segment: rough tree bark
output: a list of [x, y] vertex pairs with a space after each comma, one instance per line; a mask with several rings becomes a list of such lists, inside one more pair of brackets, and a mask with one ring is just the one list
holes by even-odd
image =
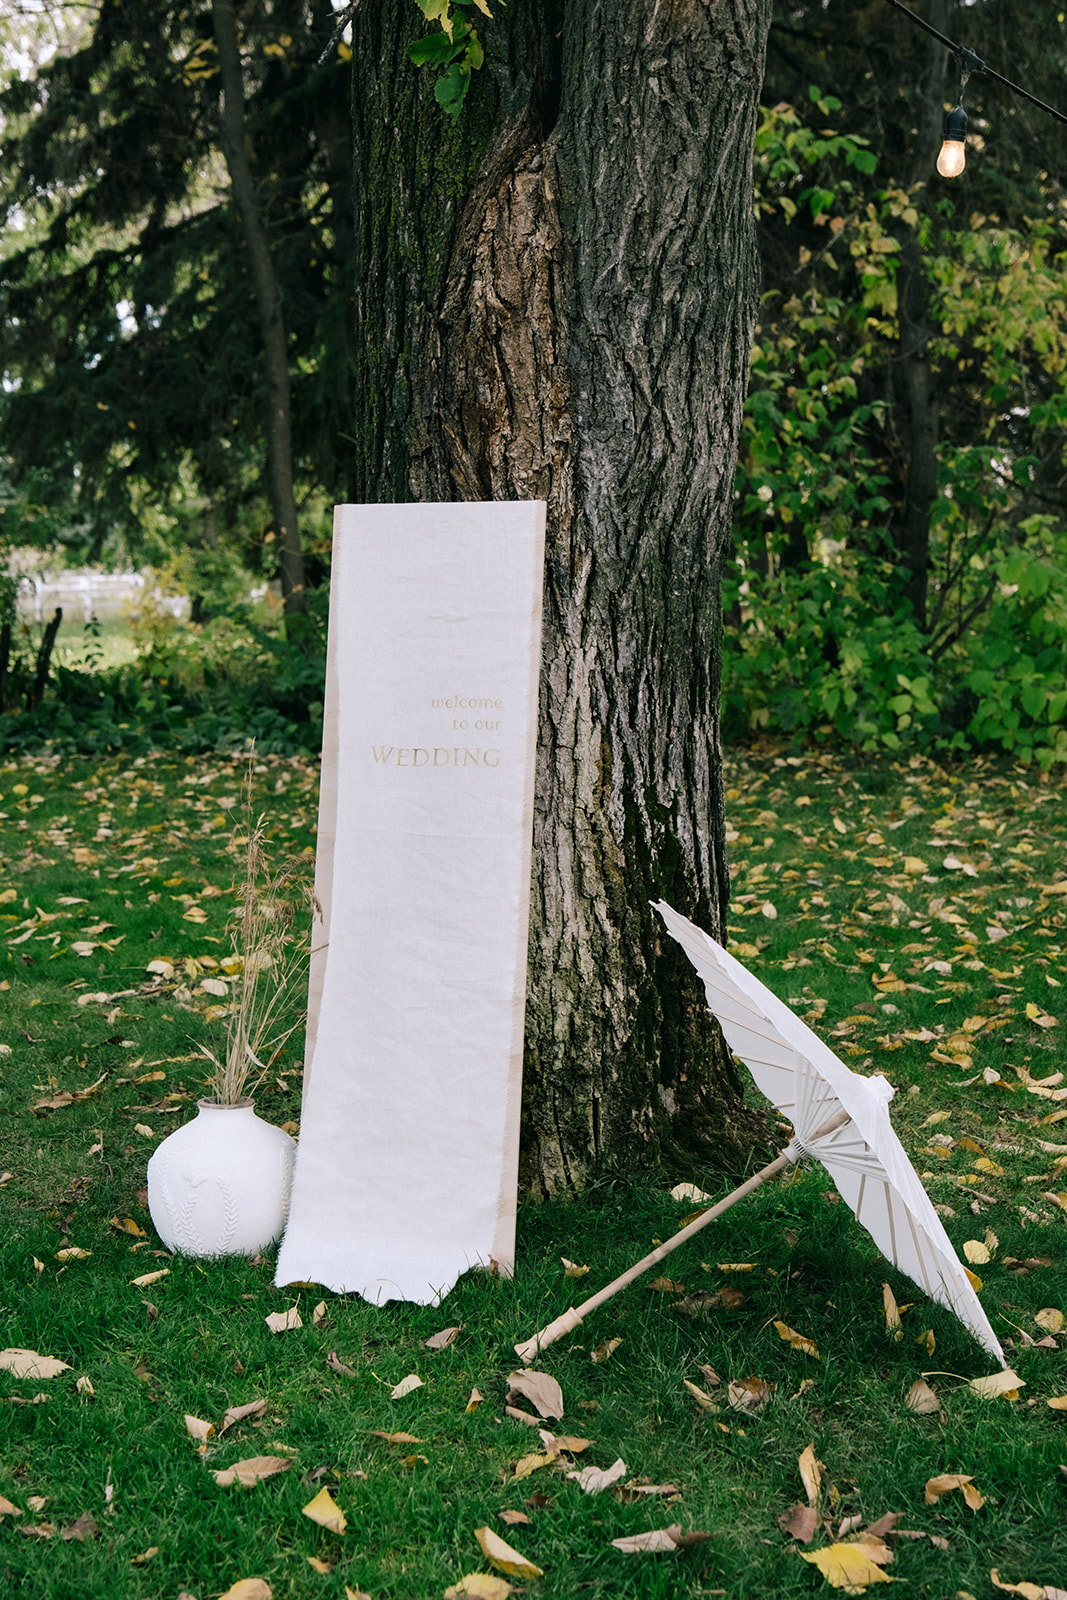
[[597, 1171], [743, 1165], [764, 1124], [742, 1105], [740, 1078], [708, 1025], [702, 991], [648, 905], [661, 895], [713, 933], [723, 933], [729, 889], [718, 721], [720, 685], [720, 576], [757, 291], [750, 161], [770, 8], [767, 0], [518, 0], [481, 27], [489, 55], [454, 130], [407, 59], [409, 16], [401, 5], [360, 6], [353, 37], [360, 409], [356, 424], [358, 494], [363, 501], [545, 498], [549, 510], [523, 1115], [523, 1188], [538, 1195], [578, 1187]]
[[307, 610], [300, 530], [293, 483], [290, 392], [287, 338], [282, 301], [247, 145], [244, 91], [233, 0], [212, 0], [212, 18], [220, 72], [220, 142], [246, 243], [250, 271], [255, 289], [263, 348], [267, 392], [266, 423], [269, 498], [276, 529], [285, 614], [302, 614]]

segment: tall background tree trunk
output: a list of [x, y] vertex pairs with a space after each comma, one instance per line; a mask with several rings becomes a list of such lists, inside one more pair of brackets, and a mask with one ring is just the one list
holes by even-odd
[[[930, 358], [930, 285], [918, 228], [902, 225], [898, 291], [899, 352], [894, 374], [894, 387], [900, 413], [907, 472], [897, 535], [898, 554], [907, 574], [906, 593], [919, 628], [927, 628], [931, 515], [937, 495], [940, 400]], [[923, 74], [916, 91], [917, 122], [907, 187], [924, 186], [924, 191], [939, 181], [934, 170], [941, 141], [944, 101], [950, 86], [951, 56], [945, 46], [932, 36], [923, 34]], [[951, 0], [932, 0], [928, 15], [931, 25], [951, 37]]]
[[293, 484], [290, 390], [287, 337], [282, 300], [247, 147], [244, 94], [236, 20], [232, 0], [212, 0], [212, 18], [220, 72], [220, 140], [247, 247], [249, 266], [256, 293], [267, 389], [266, 431], [268, 462], [268, 487], [278, 544], [284, 606], [287, 616], [307, 611], [299, 520]]
[[531, 0], [498, 13], [481, 29], [490, 56], [454, 129], [406, 58], [407, 20], [392, 7], [360, 7], [353, 35], [360, 415], [356, 420], [358, 493], [363, 501], [545, 498], [549, 509], [523, 1114], [523, 1187], [536, 1194], [578, 1187], [598, 1172], [646, 1166], [742, 1165], [763, 1123], [742, 1107], [738, 1075], [707, 1021], [702, 990], [648, 905], [662, 896], [713, 933], [723, 934], [729, 889], [719, 735], [720, 577], [757, 292], [750, 160], [770, 7], [762, 0]]

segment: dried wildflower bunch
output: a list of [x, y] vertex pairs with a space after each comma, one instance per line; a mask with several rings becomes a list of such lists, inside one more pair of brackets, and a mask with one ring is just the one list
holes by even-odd
[[[210, 1079], [211, 1099], [229, 1107], [249, 1097], [276, 1061], [289, 1038], [305, 1021], [307, 972], [314, 898], [308, 858], [287, 858], [277, 870], [271, 871], [265, 818], [252, 821], [250, 772], [245, 795], [243, 836], [235, 833], [235, 845], [244, 849], [244, 875], [237, 889], [238, 904], [229, 928], [235, 958], [241, 962], [230, 983], [231, 1003], [226, 1013], [227, 1034], [225, 1051], [217, 1054], [202, 1045], [198, 1046], [214, 1067]], [[300, 1007], [295, 1021], [289, 1021], [294, 1000]]]

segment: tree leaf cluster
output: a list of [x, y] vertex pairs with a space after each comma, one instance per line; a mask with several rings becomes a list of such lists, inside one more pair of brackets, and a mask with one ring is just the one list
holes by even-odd
[[[34, 74], [0, 92], [4, 136], [0, 196], [8, 228], [0, 265], [1, 363], [5, 378], [0, 439], [19, 515], [19, 542], [53, 540], [58, 530], [82, 557], [138, 557], [146, 501], [162, 510], [174, 540], [209, 551], [231, 540], [245, 565], [273, 570], [272, 539], [264, 493], [263, 394], [255, 298], [218, 143], [219, 85], [209, 10], [162, 0], [116, 0], [94, 13], [89, 26]], [[321, 519], [329, 500], [346, 498], [344, 433], [350, 427], [353, 224], [347, 71], [337, 56], [315, 65], [335, 19], [328, 0], [307, 6], [263, 1], [241, 8], [241, 53], [250, 150], [281, 290], [292, 352], [294, 439], [300, 499]]]
[[[1045, 763], [1067, 759], [1063, 678], [1067, 597], [1064, 419], [1067, 415], [1067, 361], [1062, 270], [1067, 243], [1067, 205], [1052, 162], [1064, 131], [1046, 117], [1044, 157], [1037, 160], [1031, 116], [972, 81], [977, 130], [966, 175], [951, 185], [933, 172], [941, 97], [930, 98], [925, 42], [903, 37], [888, 7], [857, 15], [781, 7], [772, 33], [766, 111], [756, 139], [757, 202], [764, 269], [764, 303], [755, 344], [738, 486], [734, 565], [726, 577], [728, 718], [732, 727], [814, 732], [872, 748], [1000, 746]], [[1048, 16], [1052, 49], [1028, 18], [1012, 45], [1033, 64], [1033, 84], [1064, 54], [1064, 26]], [[991, 63], [1004, 56], [1004, 41], [989, 38], [990, 7], [977, 6], [962, 19]], [[898, 83], [870, 70], [875, 46], [900, 45]], [[810, 87], [832, 56], [843, 100]]]

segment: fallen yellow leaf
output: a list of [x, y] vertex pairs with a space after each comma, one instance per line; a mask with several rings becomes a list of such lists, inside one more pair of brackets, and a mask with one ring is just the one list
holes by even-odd
[[925, 1504], [931, 1505], [936, 1504], [942, 1495], [958, 1489], [963, 1493], [967, 1505], [973, 1510], [980, 1509], [984, 1502], [983, 1497], [970, 1476], [958, 1474], [940, 1474], [927, 1481], [924, 1491]]
[[790, 1328], [782, 1321], [776, 1320], [774, 1325], [783, 1341], [787, 1342], [795, 1349], [816, 1359], [821, 1359], [817, 1348], [813, 1341], [803, 1336]]
[[1067, 1411], [1067, 1395], [1050, 1397], [1046, 1401], [1047, 1406], [1055, 1410]]
[[1056, 1333], [1062, 1331], [1067, 1321], [1063, 1312], [1056, 1308], [1047, 1307], [1039, 1311], [1035, 1316], [1035, 1322], [1049, 1333]]
[[808, 1445], [798, 1459], [798, 1467], [809, 1505], [814, 1507], [818, 1499], [822, 1480], [823, 1465], [816, 1459], [813, 1445]]
[[89, 1258], [92, 1252], [76, 1247], [67, 1247], [56, 1252], [55, 1257], [57, 1261], [64, 1262], [85, 1260]]
[[816, 1566], [828, 1583], [853, 1595], [862, 1594], [871, 1583], [894, 1582], [858, 1543], [836, 1543], [817, 1551], [811, 1552], [798, 1552], [804, 1560]]
[[516, 1462], [512, 1481], [518, 1481], [529, 1476], [534, 1472], [546, 1466], [552, 1465], [556, 1457], [548, 1454], [526, 1454]]
[[984, 1265], [990, 1260], [990, 1251], [984, 1242], [973, 1239], [969, 1239], [963, 1243], [963, 1252], [968, 1262], [974, 1265]]
[[565, 1272], [565, 1276], [571, 1278], [580, 1278], [589, 1273], [590, 1269], [589, 1265], [580, 1265], [573, 1262], [564, 1257], [561, 1257]]
[[1004, 1397], [1012, 1401], [1017, 1399], [1019, 1390], [1026, 1385], [1012, 1369], [1004, 1369], [1000, 1372], [992, 1375], [971, 1380], [968, 1386], [977, 1394], [985, 1398]]
[[160, 1269], [139, 1276], [130, 1281], [130, 1286], [142, 1288], [154, 1283], [169, 1275], [170, 1269]]
[[512, 1587], [503, 1579], [490, 1574], [474, 1573], [465, 1576], [456, 1584], [449, 1587], [444, 1593], [444, 1600], [505, 1600], [512, 1592]]
[[308, 1556], [307, 1560], [312, 1569], [322, 1575], [328, 1575], [334, 1570], [330, 1563], [315, 1556]]
[[542, 1571], [504, 1541], [487, 1526], [475, 1530], [475, 1536], [484, 1555], [491, 1564], [511, 1576], [530, 1578], [542, 1577]]
[[130, 1218], [121, 1218], [116, 1216], [110, 1219], [110, 1225], [119, 1231], [137, 1237], [145, 1237], [145, 1231], [137, 1222]]
[[1046, 1586], [1034, 1584], [1025, 1581], [1018, 1584], [1005, 1583], [1000, 1580], [998, 1570], [995, 1568], [990, 1570], [990, 1579], [994, 1586], [1004, 1592], [1020, 1596], [1024, 1600], [1045, 1600], [1048, 1593]]
[[345, 1532], [347, 1524], [342, 1511], [335, 1503], [327, 1489], [323, 1488], [302, 1510], [303, 1514], [314, 1522], [330, 1531], [340, 1535]]
[[887, 1282], [882, 1284], [884, 1309], [887, 1331], [896, 1343], [903, 1339], [903, 1331], [898, 1306], [890, 1286]]

